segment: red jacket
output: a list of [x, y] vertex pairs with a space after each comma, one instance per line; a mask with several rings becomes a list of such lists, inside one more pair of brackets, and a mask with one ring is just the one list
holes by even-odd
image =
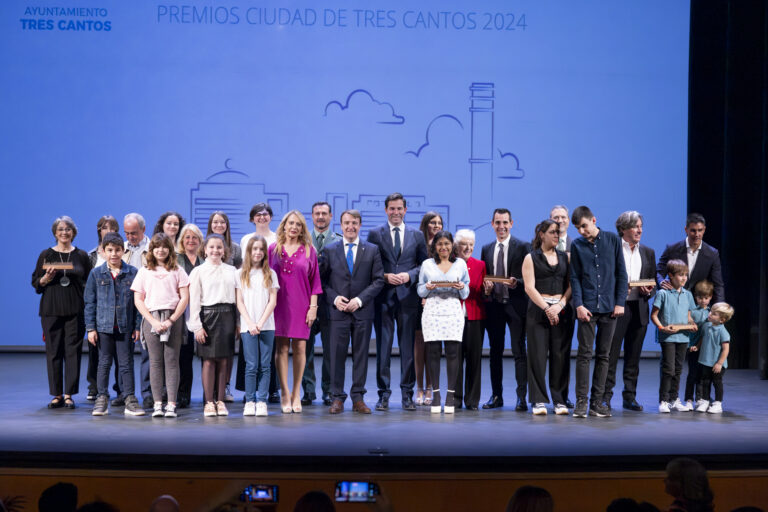
[[483, 261], [471, 257], [466, 261], [471, 284], [469, 284], [470, 292], [469, 297], [464, 302], [467, 314], [467, 320], [481, 320], [486, 318], [484, 301], [483, 284], [483, 280], [486, 274], [486, 267]]

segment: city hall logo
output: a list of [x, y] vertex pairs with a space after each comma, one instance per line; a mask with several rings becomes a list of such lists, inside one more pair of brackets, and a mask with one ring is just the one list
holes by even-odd
[[21, 29], [27, 31], [102, 32], [110, 32], [112, 28], [112, 21], [107, 18], [109, 14], [107, 8], [89, 7], [27, 7], [20, 19]]

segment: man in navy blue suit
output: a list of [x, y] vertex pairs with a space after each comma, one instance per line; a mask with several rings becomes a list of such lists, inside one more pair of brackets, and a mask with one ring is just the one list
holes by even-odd
[[706, 229], [706, 220], [700, 213], [691, 213], [687, 216], [685, 231], [687, 236], [684, 240], [667, 246], [660, 258], [657, 265], [657, 282], [662, 289], [672, 289], [667, 276], [666, 266], [668, 261], [678, 259], [688, 263], [689, 273], [688, 280], [685, 285], [686, 289], [693, 291], [699, 281], [706, 279], [714, 284], [714, 292], [711, 304], [725, 301], [724, 285], [721, 268], [721, 264], [718, 250], [703, 241], [703, 237]]
[[391, 392], [390, 383], [390, 361], [396, 321], [398, 342], [400, 351], [402, 406], [404, 410], [416, 410], [412, 397], [415, 380], [415, 375], [413, 355], [414, 341], [414, 334], [420, 299], [417, 294], [418, 277], [421, 264], [428, 257], [423, 233], [404, 224], [404, 217], [407, 211], [405, 198], [399, 193], [392, 193], [385, 200], [385, 211], [388, 218], [387, 223], [369, 232], [367, 241], [379, 247], [384, 271], [385, 286], [376, 301], [376, 316], [374, 320], [374, 328], [376, 332], [377, 356], [377, 381], [379, 400], [376, 405], [376, 410], [388, 410]]
[[340, 217], [344, 239], [327, 245], [320, 261], [321, 277], [330, 315], [330, 363], [332, 403], [329, 412], [333, 414], [342, 413], [347, 396], [344, 391], [345, 369], [347, 350], [351, 337], [353, 366], [353, 379], [350, 391], [354, 412], [370, 415], [371, 411], [364, 401], [368, 354], [375, 308], [375, 300], [384, 285], [384, 273], [378, 246], [358, 239], [362, 220], [358, 210], [346, 210]]

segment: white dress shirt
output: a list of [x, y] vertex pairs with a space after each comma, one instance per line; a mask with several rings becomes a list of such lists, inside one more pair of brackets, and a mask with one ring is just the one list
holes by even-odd
[[[639, 249], [639, 244], [635, 245], [633, 249], [628, 242], [622, 239], [621, 243], [622, 243], [623, 254], [629, 282], [639, 280], [641, 272], [642, 262]], [[640, 298], [639, 287], [633, 287], [629, 289], [627, 300], [637, 300]]]
[[701, 242], [698, 248], [694, 250], [690, 247], [688, 237], [685, 238], [687, 258], [689, 273], [689, 277], [691, 273], [692, 273], [702, 246]]
[[[506, 272], [506, 267], [508, 260], [508, 256], [509, 244], [511, 236], [507, 236], [506, 239], [500, 242], [497, 239], [495, 242], [493, 257], [494, 271], [494, 276], [505, 276]], [[505, 267], [500, 269], [496, 268], [498, 258], [499, 248], [499, 244], [502, 244], [504, 249], [504, 259], [503, 259]]]
[[[350, 242], [343, 238], [342, 240], [343, 242], [345, 262], [346, 262], [347, 252], [351, 249], [353, 256], [353, 266], [356, 259], [357, 251], [360, 245], [360, 240], [358, 236], [354, 241]], [[348, 298], [348, 299], [357, 301], [359, 308], [362, 308], [362, 301], [357, 297], [352, 298]], [[337, 297], [334, 301], [334, 305], [337, 306], [340, 297]], [[348, 244], [353, 244], [355, 245], [349, 248]], [[401, 237], [401, 243], [402, 241], [402, 235]]]
[[400, 248], [402, 254], [402, 250], [403, 251], [405, 243], [404, 237], [405, 229], [405, 223], [401, 223], [398, 227], [388, 222], [392, 243], [394, 248], [395, 234], [394, 228], [396, 227], [399, 228]]
[[202, 328], [200, 316], [202, 306], [212, 306], [218, 304], [234, 304], [236, 300], [236, 289], [240, 287], [240, 281], [237, 275], [237, 270], [234, 266], [223, 263], [216, 265], [207, 259], [203, 264], [194, 268], [189, 276], [190, 286], [190, 315], [187, 325], [190, 331], [195, 332]]

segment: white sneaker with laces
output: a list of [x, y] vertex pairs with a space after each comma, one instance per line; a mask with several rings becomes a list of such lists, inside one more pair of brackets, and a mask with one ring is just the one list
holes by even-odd
[[535, 403], [535, 404], [532, 409], [533, 416], [534, 415], [547, 415], [546, 403]]
[[243, 412], [243, 416], [255, 416], [256, 414], [256, 403], [250, 401], [245, 404]]
[[260, 417], [264, 417], [268, 416], [268, 412], [267, 403], [265, 402], [257, 402], [256, 405], [255, 412], [255, 416]]
[[697, 402], [695, 411], [700, 412], [707, 412], [708, 409], [710, 404], [708, 400], [700, 399]]
[[162, 402], [154, 402], [154, 408], [153, 412], [152, 417], [163, 417], [164, 415], [163, 409]]
[[665, 401], [661, 401], [659, 405], [659, 412], [662, 413], [670, 413], [670, 405], [669, 403]]
[[708, 413], [719, 414], [723, 412], [722, 406], [721, 402], [717, 401], [713, 401], [707, 410]]
[[217, 416], [228, 416], [228, 411], [223, 401], [217, 401], [215, 405], [216, 405], [216, 410]]
[[569, 413], [567, 406], [564, 404], [556, 404], [554, 408], [554, 413], [557, 415], [568, 415]]
[[670, 403], [670, 409], [673, 409], [679, 412], [687, 412], [691, 410], [687, 406], [687, 405], [682, 402], [678, 397], [671, 405]]
[[687, 400], [685, 403], [685, 405], [688, 409], [688, 411], [693, 411], [696, 409], [692, 400]]
[[176, 404], [172, 404], [170, 403], [166, 405], [164, 417], [169, 418], [175, 418], [177, 417], [176, 408]]
[[217, 416], [216, 407], [216, 405], [212, 402], [206, 402], [205, 406], [204, 407], [204, 417], [213, 417]]

